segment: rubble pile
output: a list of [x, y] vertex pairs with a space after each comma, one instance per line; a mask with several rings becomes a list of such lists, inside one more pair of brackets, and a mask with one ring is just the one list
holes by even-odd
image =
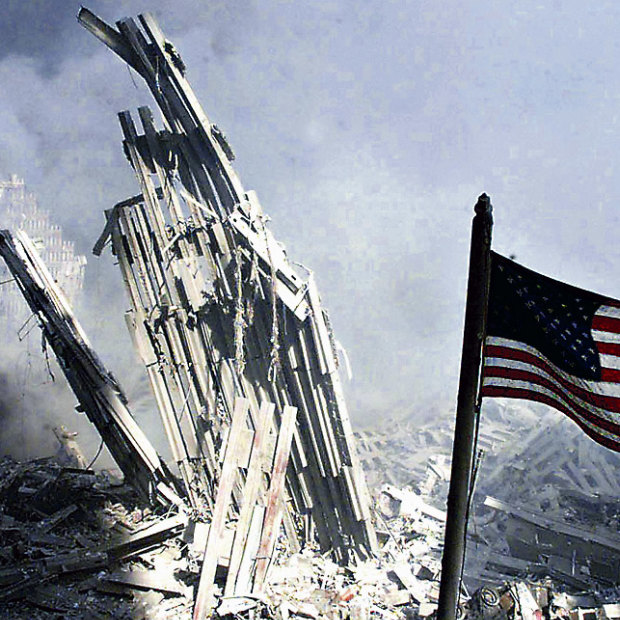
[[309, 547], [280, 561], [271, 574], [268, 591], [272, 601], [277, 602], [291, 614], [314, 618], [384, 618], [388, 619], [426, 617], [435, 611], [439, 588], [439, 574], [445, 514], [422, 501], [415, 493], [386, 486], [375, 496], [377, 525], [380, 549], [377, 557], [349, 567], [339, 566]]
[[490, 579], [518, 574], [549, 575], [556, 581], [578, 589], [604, 588], [620, 583], [620, 482], [616, 474], [620, 466], [620, 454], [599, 448], [572, 423], [551, 413], [519, 433], [523, 441], [507, 443], [502, 450], [496, 451], [480, 469], [473, 519], [480, 536], [471, 552], [471, 570], [475, 567], [478, 577]]
[[[385, 483], [400, 487], [410, 486], [418, 489], [422, 495], [437, 495], [444, 504], [448, 486], [440, 484], [449, 480], [454, 426], [454, 413], [450, 412], [443, 415], [438, 415], [425, 423], [420, 423], [415, 414], [408, 417], [390, 417], [381, 420], [381, 424], [356, 430], [355, 434], [360, 460], [364, 467], [369, 486], [377, 490]], [[517, 404], [501, 407], [492, 401], [484, 410], [478, 436], [478, 447], [482, 452], [483, 464], [493, 461], [492, 471], [516, 456], [517, 447], [511, 443], [515, 437], [525, 437], [524, 442], [519, 441], [518, 447], [529, 444], [532, 428], [538, 431], [554, 418], [551, 413], [547, 417], [534, 407]], [[513, 446], [512, 453], [506, 450], [507, 446]]]
[[[0, 463], [0, 618], [39, 620], [58, 617], [156, 619], [191, 618], [201, 556], [200, 538], [185, 518], [170, 515], [161, 508], [152, 508], [129, 486], [121, 483], [114, 474], [66, 466], [51, 458], [21, 463], [5, 457]], [[279, 538], [268, 583], [263, 593], [219, 597], [215, 618], [314, 618], [364, 620], [370, 618], [399, 619], [432, 617], [436, 608], [445, 513], [425, 502], [416, 491], [385, 485], [375, 498], [379, 552], [376, 558], [345, 567], [333, 561], [312, 543], [293, 553], [284, 534]], [[488, 569], [487, 582], [470, 596], [463, 592], [461, 610], [463, 618], [550, 619], [561, 617], [582, 620], [588, 612], [599, 618], [620, 618], [619, 588], [590, 588], [586, 594], [558, 579], [505, 580]], [[225, 590], [225, 574], [217, 575], [217, 592]]]
[[[470, 590], [516, 578], [552, 578], [554, 583], [574, 591], [605, 588], [620, 583], [620, 482], [615, 474], [620, 466], [620, 455], [598, 447], [573, 424], [551, 411], [517, 402], [489, 407], [483, 413], [478, 443], [477, 471], [468, 532], [468, 541], [464, 579]], [[446, 416], [414, 429], [408, 421], [385, 424], [390, 431], [367, 429], [357, 432], [360, 454], [371, 488], [380, 489], [382, 484], [391, 483], [400, 495], [415, 495], [433, 508], [443, 510], [446, 504], [451, 446], [450, 419]]]
[[[202, 533], [184, 516], [171, 516], [160, 507], [153, 509], [131, 488], [112, 474], [62, 465], [56, 457], [20, 463], [6, 457], [0, 463], [0, 617], [29, 619], [66, 617], [87, 618], [189, 618], [192, 614], [194, 591], [199, 579]], [[377, 500], [381, 508], [379, 533], [382, 543], [378, 558], [347, 567], [337, 564], [312, 543], [293, 553], [284, 534], [279, 539], [268, 584], [263, 593], [219, 597], [217, 617], [318, 618], [404, 618], [432, 612], [437, 597], [442, 515], [389, 487]], [[222, 595], [226, 582], [225, 573], [218, 574], [216, 590]], [[233, 531], [227, 531], [223, 538], [230, 539]]]
[[430, 486], [434, 486], [433, 476], [446, 481], [449, 477], [449, 458], [452, 442], [452, 433], [451, 420], [447, 415], [422, 426], [410, 419], [389, 418], [381, 421], [381, 425], [357, 430], [355, 434], [360, 459], [365, 471], [368, 484], [371, 489], [377, 490], [385, 483], [398, 487], [417, 485], [427, 479]]
[[122, 484], [113, 474], [64, 466], [52, 457], [19, 463], [5, 456], [0, 463], [0, 618], [35, 620], [46, 618], [118, 618], [123, 619], [182, 617], [182, 610], [192, 610], [191, 589], [175, 576], [184, 570], [187, 560], [182, 559], [182, 540], [171, 538], [182, 529], [183, 521], [154, 512], [129, 485]]
[[612, 620], [620, 618], [620, 589], [610, 589], [588, 593], [569, 594], [558, 589], [548, 580], [536, 582], [512, 581], [495, 587], [483, 586], [474, 593], [470, 599], [459, 606], [460, 618], [474, 620], [488, 620], [492, 619], [503, 620], [554, 620], [559, 618], [574, 620]]

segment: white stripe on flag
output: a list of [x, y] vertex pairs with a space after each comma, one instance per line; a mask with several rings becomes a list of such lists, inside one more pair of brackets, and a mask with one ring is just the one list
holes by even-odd
[[599, 354], [600, 362], [601, 366], [605, 368], [616, 369], [620, 369], [620, 357], [613, 355]]
[[599, 307], [595, 314], [597, 316], [604, 316], [612, 318], [616, 318], [620, 319], [620, 308], [612, 306], [603, 306], [605, 305]]
[[[485, 366], [492, 367], [498, 367], [529, 372], [556, 385], [563, 395], [565, 400], [590, 412], [613, 423], [620, 423], [620, 415], [594, 405], [572, 392], [546, 371], [534, 365], [525, 362], [500, 358], [486, 358], [486, 362]], [[584, 385], [585, 381], [581, 379], [573, 378], [572, 383], [577, 385], [583, 389], [587, 389]], [[528, 381], [522, 380], [518, 380], [530, 384], [537, 392], [539, 386], [536, 382], [536, 377]], [[502, 378], [500, 377], [488, 377], [488, 379], [503, 379], [507, 381], [512, 381], [517, 379]], [[487, 385], [486, 377], [482, 385]]]
[[605, 331], [595, 330], [591, 330], [592, 336], [595, 342], [611, 343], [615, 343], [620, 344], [620, 333], [609, 332]]

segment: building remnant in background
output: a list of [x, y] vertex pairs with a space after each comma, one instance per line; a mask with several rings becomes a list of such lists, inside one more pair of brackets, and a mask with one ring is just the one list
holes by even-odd
[[[49, 212], [39, 207], [35, 195], [27, 190], [24, 181], [14, 174], [9, 180], [0, 180], [0, 219], [3, 228], [25, 231], [34, 242], [41, 257], [54, 279], [61, 287], [70, 304], [74, 305], [83, 286], [86, 257], [75, 253], [74, 242], [64, 239], [61, 227], [53, 222]], [[5, 337], [8, 330], [15, 331], [28, 319], [28, 311], [17, 289], [7, 284], [3, 285], [0, 300], [0, 311]], [[2, 265], [0, 271], [0, 280], [4, 281], [8, 280], [8, 273]]]

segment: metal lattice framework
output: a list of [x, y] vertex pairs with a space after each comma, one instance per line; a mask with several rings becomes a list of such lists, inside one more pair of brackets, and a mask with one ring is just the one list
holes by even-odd
[[[126, 154], [136, 174], [142, 194], [108, 211], [108, 224], [97, 250], [110, 235], [133, 306], [126, 319], [146, 367], [191, 505], [197, 510], [208, 510], [219, 473], [218, 452], [228, 428], [235, 399], [242, 396], [250, 401], [248, 427], [256, 429], [261, 402], [274, 403], [271, 427], [280, 428], [283, 408], [289, 404], [298, 410], [287, 480], [290, 503], [287, 514], [306, 516], [305, 537], [315, 530], [322, 549], [333, 549], [340, 561], [347, 561], [352, 550], [363, 556], [376, 547], [370, 516], [368, 495], [353, 443], [353, 435], [341, 387], [331, 331], [311, 274], [301, 278], [265, 224], [265, 217], [254, 193], [245, 191], [231, 165], [231, 150], [219, 130], [210, 122], [185, 78], [183, 61], [150, 15], [119, 21], [115, 30], [84, 9], [79, 16], [80, 22], [103, 41], [145, 80], [161, 111], [165, 128], [157, 130], [149, 108], [139, 108], [140, 131], [127, 111], [120, 114]], [[285, 519], [291, 537], [294, 519]]]

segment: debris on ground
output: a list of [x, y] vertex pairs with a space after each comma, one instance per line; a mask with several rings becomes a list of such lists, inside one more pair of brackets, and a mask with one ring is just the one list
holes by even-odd
[[[169, 516], [163, 508], [149, 506], [131, 486], [119, 483], [116, 472], [96, 472], [64, 466], [52, 458], [20, 463], [6, 457], [0, 461], [0, 618], [31, 619], [66, 618], [192, 618], [194, 594], [199, 578], [201, 540], [186, 517]], [[445, 515], [410, 489], [401, 489], [386, 484], [376, 496], [379, 556], [350, 566], [339, 565], [312, 544], [292, 553], [283, 534], [279, 538], [267, 585], [260, 595], [249, 593], [218, 597], [215, 618], [322, 618], [343, 620], [428, 618], [436, 611]], [[470, 595], [462, 593], [461, 613], [468, 618], [569, 618], [582, 620], [591, 612], [598, 618], [620, 618], [620, 589], [616, 586], [581, 588], [579, 581], [523, 574], [494, 582], [490, 581]], [[216, 576], [216, 590], [223, 592], [226, 582], [225, 573]]]
[[[185, 521], [156, 512], [144, 502], [131, 486], [118, 483], [114, 474], [64, 466], [52, 457], [21, 463], [4, 456], [0, 461], [0, 606], [0, 617], [29, 620], [44, 618], [138, 618], [137, 612], [142, 610], [144, 618], [182, 617], [176, 615], [181, 604], [192, 605], [187, 587], [175, 578], [175, 571], [182, 571], [181, 540], [175, 537], [185, 527]], [[149, 596], [131, 595], [136, 591], [150, 592]]]

